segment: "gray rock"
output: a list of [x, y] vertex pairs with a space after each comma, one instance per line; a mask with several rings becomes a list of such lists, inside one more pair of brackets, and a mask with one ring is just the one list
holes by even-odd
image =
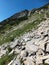
[[21, 52], [21, 50], [20, 50], [16, 48], [15, 48], [14, 52], [15, 50], [15, 54], [20, 54]]
[[11, 62], [7, 65], [20, 65], [20, 63], [19, 59], [14, 58], [12, 61], [11, 59]]
[[49, 64], [49, 59], [47, 59], [46, 58], [45, 63]]
[[38, 46], [37, 46], [33, 44], [27, 44], [26, 46], [26, 50], [30, 53], [36, 52], [38, 50]]
[[49, 52], [49, 44], [47, 44], [46, 51]]
[[25, 46], [22, 46], [22, 50], [25, 50], [26, 49]]
[[12, 65], [20, 65], [20, 63], [19, 59], [16, 59], [13, 63]]
[[29, 11], [28, 10], [24, 10], [24, 11], [14, 14], [11, 18], [16, 19], [14, 18], [19, 18], [23, 17], [28, 16]]
[[24, 42], [21, 44], [24, 46], [27, 44]]
[[18, 43], [17, 44], [18, 40], [17, 38], [15, 41], [10, 43], [10, 46], [11, 48], [15, 48]]
[[21, 50], [20, 57], [23, 58], [28, 56], [28, 54], [26, 50], [23, 50], [22, 52]]
[[32, 57], [27, 57], [25, 61], [24, 60], [24, 65], [35, 65], [34, 60]]

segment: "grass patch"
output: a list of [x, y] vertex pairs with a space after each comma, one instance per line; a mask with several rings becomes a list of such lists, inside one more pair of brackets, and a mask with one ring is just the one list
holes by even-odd
[[26, 32], [27, 32], [34, 28], [35, 30], [38, 26], [36, 25], [40, 24], [41, 21], [45, 20], [43, 17], [42, 19], [38, 19], [34, 21], [23, 26], [23, 27], [13, 31], [9, 33], [5, 36], [1, 35], [3, 36], [1, 36], [2, 40], [0, 38], [0, 45], [6, 42], [10, 42], [15, 40], [13, 39], [16, 37], [18, 37], [22, 35]]
[[49, 18], [49, 11], [47, 12], [46, 13], [47, 18]]
[[14, 54], [10, 54], [12, 55], [7, 55], [3, 56], [0, 60], [0, 65], [6, 65], [14, 58]]
[[[7, 42], [11, 42], [14, 41], [15, 38], [20, 36], [24, 34], [26, 32], [30, 31], [32, 29], [37, 29], [39, 27], [36, 25], [40, 24], [40, 21], [41, 23], [44, 19], [45, 21], [44, 14], [42, 14], [34, 13], [34, 15], [33, 13], [31, 17], [28, 17], [30, 18], [26, 21], [30, 20], [28, 21], [32, 21], [32, 22], [29, 23], [20, 28], [18, 28], [18, 29], [8, 33], [5, 35], [6, 34], [4, 33], [6, 30], [10, 29], [9, 28], [8, 26], [10, 25], [4, 27], [6, 28], [3, 30], [4, 35], [3, 33], [2, 35], [0, 32], [0, 45], [1, 45]], [[24, 18], [23, 18], [18, 21], [24, 20]], [[31, 20], [35, 20], [33, 21]], [[25, 17], [25, 19], [26, 19], [26, 18]], [[19, 25], [19, 22], [18, 23]]]

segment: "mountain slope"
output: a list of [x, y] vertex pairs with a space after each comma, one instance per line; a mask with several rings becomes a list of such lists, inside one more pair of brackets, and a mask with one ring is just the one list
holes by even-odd
[[4, 27], [8, 26], [12, 26], [10, 28], [14, 25], [17, 25], [24, 20], [27, 20], [29, 16], [33, 15], [36, 11], [40, 11], [39, 12], [43, 9], [43, 12], [45, 12], [45, 10], [49, 8], [49, 3], [44, 6], [37, 9], [29, 10], [31, 11], [25, 10], [18, 13], [16, 13], [10, 17], [6, 19], [0, 23], [0, 30], [5, 28], [3, 27], [6, 26]]
[[[29, 31], [34, 28], [37, 28], [37, 25], [44, 20], [46, 20], [49, 16], [49, 4], [46, 5], [40, 8], [31, 10], [32, 11], [25, 10], [21, 12], [15, 14], [9, 18], [0, 23], [0, 44], [2, 44], [6, 42], [8, 42], [12, 40], [14, 40], [14, 38], [20, 36], [26, 32]], [[40, 9], [40, 10], [39, 11], [39, 9]], [[29, 14], [30, 14], [30, 15], [29, 16]], [[35, 22], [36, 22], [36, 23], [35, 24]], [[2, 40], [3, 40], [3, 41], [2, 42]]]
[[31, 10], [30, 11], [26, 10], [25, 10], [21, 12], [17, 13], [10, 17], [0, 23], [0, 65], [49, 65], [49, 4], [46, 4], [46, 5], [40, 8]]

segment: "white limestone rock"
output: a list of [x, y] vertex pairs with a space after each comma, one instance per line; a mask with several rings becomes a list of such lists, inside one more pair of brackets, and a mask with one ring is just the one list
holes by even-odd
[[49, 64], [49, 59], [47, 59], [46, 58], [45, 63]]
[[16, 53], [14, 54], [18, 54], [21, 53], [21, 50], [20, 50], [16, 48], [15, 48], [14, 52]]
[[21, 51], [20, 56], [22, 58], [26, 57], [26, 51]]
[[48, 42], [46, 49], [47, 52], [49, 52], [49, 44]]
[[32, 57], [27, 57], [25, 61], [24, 60], [24, 65], [35, 65], [34, 60]]
[[26, 46], [26, 50], [30, 53], [32, 52], [32, 53], [37, 51], [38, 50], [38, 46], [35, 45], [30, 43], [31, 44], [27, 44]]

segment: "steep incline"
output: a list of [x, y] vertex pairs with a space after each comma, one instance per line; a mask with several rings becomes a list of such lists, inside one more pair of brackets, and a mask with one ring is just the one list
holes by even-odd
[[31, 10], [32, 11], [25, 10], [21, 12], [15, 14], [9, 18], [0, 23], [0, 65], [46, 65], [44, 64], [49, 65], [49, 4], [46, 5], [40, 8]]

